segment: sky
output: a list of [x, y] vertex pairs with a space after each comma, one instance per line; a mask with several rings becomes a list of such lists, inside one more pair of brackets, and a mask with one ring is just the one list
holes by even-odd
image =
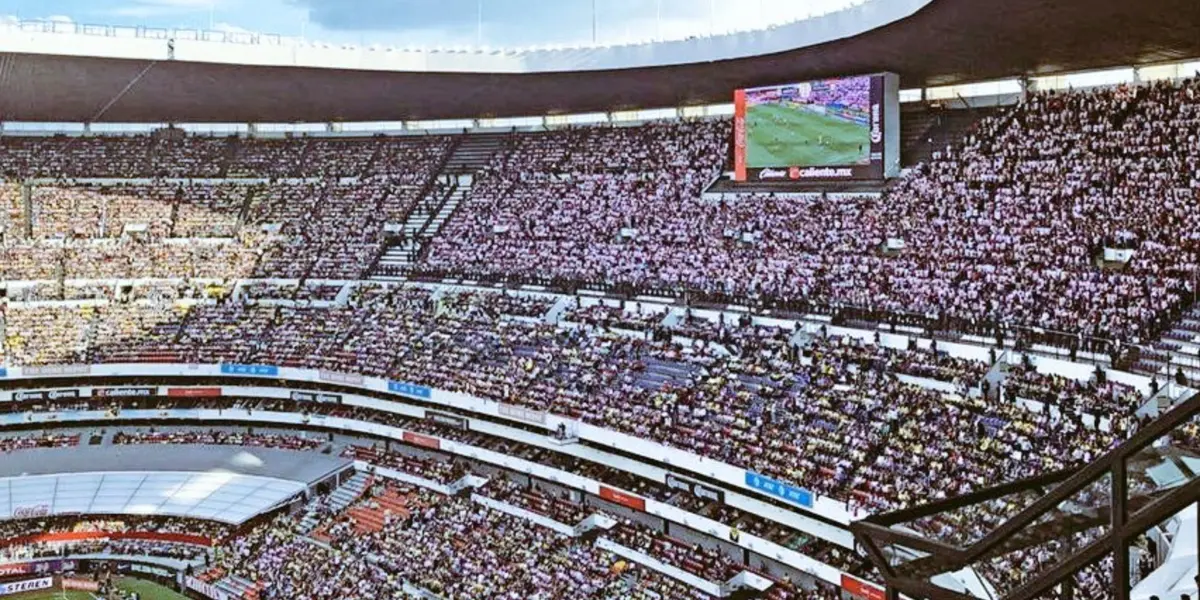
[[460, 46], [517, 47], [544, 45], [635, 42], [650, 39], [669, 39], [754, 28], [764, 23], [788, 22], [812, 14], [822, 14], [862, 0], [115, 0], [0, 0], [0, 17], [33, 20], [51, 19], [90, 24], [222, 30], [280, 34], [339, 44], [388, 45], [401, 47]]

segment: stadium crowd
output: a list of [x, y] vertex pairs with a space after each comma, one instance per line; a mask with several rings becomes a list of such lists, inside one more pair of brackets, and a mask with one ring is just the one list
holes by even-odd
[[[444, 497], [428, 491], [401, 489], [408, 507], [399, 513], [390, 513], [378, 531], [365, 532], [352, 526], [353, 510], [327, 517], [334, 524], [323, 529], [331, 538], [326, 548], [300, 536], [294, 520], [282, 517], [230, 543], [225, 554], [229, 571], [254, 583], [262, 599], [284, 598], [391, 597], [406, 583], [427, 590], [447, 600], [587, 597], [599, 599], [670, 600], [703, 600], [710, 596], [594, 546], [584, 538], [572, 539], [460, 497]], [[789, 583], [780, 583], [772, 597], [811, 600], [835, 597], [832, 588], [805, 592]]]
[[133, 515], [89, 516], [65, 515], [52, 517], [16, 519], [0, 522], [0, 540], [9, 545], [28, 536], [69, 532], [106, 533], [153, 533], [194, 535], [216, 542], [230, 535], [233, 531], [229, 524], [188, 518]]
[[[94, 516], [65, 515], [7, 520], [0, 523], [0, 560], [21, 560], [46, 557], [98, 553], [167, 557], [188, 561], [208, 560], [209, 549], [232, 535], [235, 528], [223, 523], [187, 518], [129, 515]], [[46, 538], [61, 533], [95, 534], [82, 539], [55, 540]], [[192, 535], [194, 539], [171, 538], [173, 534]]]
[[80, 439], [79, 434], [60, 434], [47, 432], [39, 435], [25, 435], [0, 437], [0, 452], [7, 453], [19, 450], [39, 448], [60, 448], [75, 447], [79, 445]]
[[175, 559], [185, 561], [200, 561], [209, 556], [207, 550], [196, 545], [154, 540], [122, 539], [124, 540], [91, 540], [56, 543], [37, 542], [0, 548], [0, 559], [7, 561], [17, 561], [41, 558], [58, 557], [64, 554], [103, 554], [137, 556], [151, 556]]
[[528, 510], [564, 524], [575, 526], [595, 512], [577, 502], [573, 502], [567, 497], [560, 497], [536, 484], [525, 485], [501, 473], [491, 478], [485, 485], [478, 489], [477, 493], [514, 506]]
[[[750, 534], [772, 541], [850, 573], [879, 580], [866, 561], [852, 552], [788, 527], [710, 499], [706, 499], [596, 463], [588, 462], [573, 456], [427, 420], [410, 418], [387, 412], [325, 403], [303, 406], [305, 413], [341, 417], [386, 425], [467, 444], [576, 474], [643, 497], [653, 498]], [[527, 485], [518, 481], [524, 477], [500, 473], [489, 475], [488, 483], [474, 492], [544, 515], [567, 525], [577, 524], [597, 510], [584, 506], [580, 497], [573, 497], [566, 489], [533, 479]], [[379, 444], [350, 443], [343, 448], [342, 456], [397, 470], [443, 484], [454, 483], [474, 469], [448, 455], [420, 450], [385, 449]], [[157, 410], [182, 409], [236, 409], [254, 413], [295, 411], [294, 401], [252, 398], [228, 398], [219, 400], [197, 399], [157, 399], [150, 404]], [[70, 399], [37, 406], [36, 410], [115, 410], [107, 399]], [[262, 445], [256, 436], [248, 436], [236, 428], [224, 428], [221, 437], [227, 440], [239, 440], [248, 445]], [[191, 435], [159, 436], [163, 443], [194, 443]], [[140, 404], [136, 398], [123, 400], [121, 408], [137, 408]], [[122, 443], [119, 431], [112, 443]], [[9, 406], [13, 410], [25, 410], [29, 407]], [[310, 504], [311, 509], [320, 509], [323, 504]]]
[[50, 180], [67, 181], [81, 179], [193, 180], [240, 179], [276, 180], [308, 177], [350, 178], [375, 175], [396, 175], [411, 183], [423, 181], [436, 171], [438, 163], [452, 147], [454, 139], [446, 136], [377, 136], [346, 138], [304, 137], [300, 138], [216, 137], [197, 135], [155, 135], [112, 136], [94, 135], [39, 137], [6, 136], [0, 142], [0, 171], [7, 180]]
[[152, 428], [147, 431], [119, 431], [112, 437], [112, 443], [116, 445], [174, 444], [193, 445], [226, 445], [270, 448], [292, 450], [315, 450], [325, 445], [327, 440], [297, 435], [250, 433], [239, 431], [212, 430], [208, 431], [193, 431], [174, 429], [159, 431]]
[[[1175, 315], [1191, 291], [1195, 229], [1189, 205], [1200, 186], [1196, 173], [1200, 122], [1195, 81], [1079, 92], [1037, 94], [1015, 109], [981, 122], [961, 147], [949, 148], [881, 198], [757, 197], [706, 199], [700, 193], [727, 162], [728, 120], [679, 121], [628, 127], [583, 127], [510, 136], [418, 268], [426, 275], [460, 274], [692, 291], [698, 294], [936, 316], [963, 329], [989, 331], [996, 325], [1036, 327], [1109, 339], [1150, 340]], [[362, 278], [384, 246], [383, 224], [402, 221], [456, 142], [446, 137], [359, 139], [241, 140], [227, 143], [217, 173], [296, 179], [266, 180], [235, 191], [229, 185], [161, 179], [100, 190], [89, 184], [35, 187], [33, 215], [25, 215], [19, 192], [8, 189], [9, 222], [32, 221], [30, 240], [20, 227], [7, 227], [1, 264], [7, 279], [175, 276]], [[212, 141], [195, 136], [172, 141], [145, 138], [6, 139], [0, 170], [16, 174], [51, 172], [61, 178], [103, 175], [154, 177], [155, 156], [198, 165], [214, 153]], [[171, 246], [163, 237], [212, 232], [225, 236], [220, 244]], [[1134, 250], [1127, 265], [1102, 258], [1104, 248]], [[887, 241], [899, 239], [905, 248], [895, 252], [880, 251]], [[261, 226], [277, 226], [280, 236], [261, 236]]]
[[[969, 330], [989, 331], [993, 324], [1037, 327], [1103, 338], [1150, 340], [1190, 298], [1196, 236], [1194, 201], [1200, 185], [1196, 167], [1200, 158], [1200, 81], [1084, 92], [1040, 94], [1003, 115], [982, 122], [962, 147], [949, 149], [880, 198], [843, 198], [767, 196], [705, 199], [698, 192], [726, 163], [726, 123], [682, 123], [673, 128], [643, 128], [640, 143], [618, 134], [598, 145], [608, 158], [601, 164], [588, 151], [576, 157], [572, 135], [541, 136], [542, 154], [566, 157], [551, 161], [501, 161], [493, 167], [436, 241], [424, 269], [427, 274], [500, 277], [604, 287], [617, 284], [784, 301], [807, 300], [810, 304], [936, 315]], [[656, 165], [628, 146], [657, 147], [667, 138], [676, 141]], [[1135, 250], [1127, 265], [1103, 264], [1104, 247]], [[893, 238], [904, 241], [903, 251], [885, 253], [883, 246]]]
[[[862, 309], [878, 315], [924, 315], [972, 333], [992, 334], [1000, 327], [1040, 328], [1105, 339], [1144, 342], [1158, 335], [1196, 293], [1200, 172], [1200, 81], [1035, 95], [1013, 110], [981, 122], [962, 146], [947, 148], [881, 197], [701, 196], [726, 162], [729, 123], [712, 120], [515, 134], [487, 168], [417, 269], [419, 274], [677, 293], [758, 304]], [[1141, 393], [1101, 377], [1083, 383], [1017, 365], [1005, 375], [1005, 395], [990, 394], [983, 381], [991, 366], [916, 348], [898, 349], [825, 335], [797, 344], [787, 329], [685, 315], [677, 324], [637, 310], [579, 304], [565, 313], [566, 325], [545, 322], [552, 300], [498, 294], [438, 293], [411, 287], [360, 286], [345, 306], [273, 306], [257, 302], [276, 292], [253, 289], [242, 298], [180, 304], [181, 295], [199, 298], [197, 282], [186, 282], [129, 302], [4, 308], [4, 358], [13, 365], [121, 362], [241, 363], [302, 367], [385, 377], [560, 414], [746, 468], [873, 511], [902, 507], [1089, 461], [1137, 430]], [[455, 142], [449, 139], [256, 141], [162, 140], [152, 137], [30, 140], [6, 136], [0, 143], [0, 172], [57, 179], [33, 189], [30, 215], [15, 185], [1, 192], [0, 279], [54, 281], [23, 289], [15, 298], [56, 297], [87, 302], [128, 292], [61, 285], [72, 278], [362, 279], [386, 243], [385, 224], [401, 221], [429, 188]], [[458, 501], [417, 497], [412, 516], [374, 536], [337, 538], [332, 550], [311, 546], [280, 521], [235, 550], [246, 575], [264, 582], [267, 598], [333, 593], [387, 594], [420, 559], [406, 550], [460, 536], [488, 551], [450, 563], [476, 576], [466, 585], [430, 564], [409, 574], [447, 597], [529, 597], [532, 589], [628, 598], [627, 582], [591, 566], [609, 559]], [[728, 574], [719, 562], [625, 526], [620, 539], [717, 579]], [[94, 177], [263, 177], [244, 186], [158, 180], [107, 188], [70, 179]], [[486, 492], [554, 514], [555, 501], [498, 481]], [[533, 551], [537, 579], [518, 579], [495, 556]], [[283, 290], [291, 299], [331, 301], [336, 286], [297, 286]], [[1023, 555], [991, 575], [999, 579], [1037, 564], [1041, 557]], [[391, 572], [353, 558], [361, 551], [397, 560]], [[150, 434], [122, 437], [123, 444], [164, 441]], [[1083, 415], [1104, 415], [1108, 426], [1097, 430]], [[969, 535], [958, 522], [928, 525]], [[443, 465], [416, 465], [444, 480]]]
[[467, 474], [467, 470], [460, 464], [452, 461], [397, 452], [391, 452], [381, 448], [350, 445], [342, 453], [343, 457], [364, 461], [374, 466], [394, 469], [421, 477], [442, 484], [454, 483]]
[[[34, 175], [54, 172], [53, 178], [31, 184], [29, 214], [19, 186], [7, 184], [2, 196], [5, 209], [0, 227], [0, 280], [187, 278], [235, 279], [248, 277], [362, 279], [385, 244], [387, 223], [401, 223], [433, 180], [453, 145], [451, 137], [413, 137], [345, 140], [241, 140], [230, 163], [198, 175], [211, 178], [223, 174], [241, 179], [177, 179], [178, 173], [159, 176], [150, 168], [160, 144], [143, 137], [78, 138], [73, 144], [50, 138], [40, 142], [7, 138], [0, 145], [11, 153], [0, 153], [0, 171]], [[172, 146], [208, 157], [208, 139], [190, 136]], [[139, 177], [127, 183], [77, 181], [76, 177]], [[93, 164], [77, 166], [71, 158], [86, 158]]]
[[[573, 328], [534, 320], [500, 319], [509, 312], [528, 313], [528, 305], [503, 294], [436, 293], [424, 288], [362, 286], [346, 306], [303, 308], [261, 306], [251, 301], [195, 305], [177, 326], [160, 325], [141, 335], [96, 347], [81, 337], [58, 337], [31, 331], [21, 335], [46, 346], [23, 345], [22, 358], [72, 348], [59, 362], [153, 362], [267, 364], [375, 375], [552, 412], [686, 450], [793, 483], [873, 511], [970, 491], [997, 479], [1027, 476], [1094, 458], [1137, 428], [1136, 402], [1122, 400], [1123, 412], [1111, 412], [1109, 432], [1086, 427], [1080, 406], [1109, 406], [1116, 384], [1079, 384], [1067, 379], [1036, 379], [1037, 401], [1063, 397], [1059, 416], [977, 392], [988, 365], [948, 357], [934, 351], [887, 349], [850, 339], [818, 338], [802, 349], [792, 343], [790, 330], [739, 322], [684, 318], [680, 333], [659, 324], [654, 335], [634, 336], [588, 324]], [[78, 324], [67, 317], [53, 324], [62, 336], [80, 336]], [[583, 307], [564, 314], [566, 321], [595, 312]], [[956, 393], [921, 382], [954, 382]], [[932, 425], [945, 433], [934, 439], [926, 434]], [[637, 322], [637, 314], [620, 317], [619, 322]]]
[[[408, 430], [422, 432], [491, 449], [570, 471], [671, 503], [730, 525], [742, 531], [770, 539], [861, 577], [877, 580], [863, 559], [851, 552], [824, 544], [719, 503], [699, 502], [693, 497], [650, 482], [640, 485], [630, 484], [628, 476], [612, 478], [605, 475], [607, 467], [582, 463], [578, 459], [561, 455], [556, 459], [547, 459], [545, 449], [528, 447], [500, 438], [490, 438], [481, 434], [426, 420], [418, 420], [366, 409], [346, 409], [334, 404], [311, 405], [312, 411], [383, 423]], [[502, 476], [494, 476], [478, 493], [546, 515], [562, 522], [573, 523], [594, 512], [563, 497], [553, 498], [553, 492], [539, 492], [536, 486], [527, 489]], [[396, 455], [364, 446], [348, 446], [353, 457], [370, 462], [381, 457], [391, 467], [429, 479], [438, 479], [432, 475], [446, 468], [432, 465], [451, 465], [433, 458], [413, 459], [412, 450]], [[692, 555], [675, 540], [660, 539], [644, 547], [686, 570], [712, 577], [714, 572], [697, 570], [716, 568], [715, 564]], [[282, 400], [235, 400], [235, 404], [249, 410], [295, 410]], [[972, 535], [972, 531], [986, 532], [990, 525], [975, 518], [949, 529], [949, 533]], [[221, 407], [209, 398], [162, 401], [161, 410], [173, 404]], [[658, 537], [651, 531], [642, 530], [643, 535], [621, 538], [628, 544]], [[936, 530], [940, 524], [916, 523], [917, 530], [946, 534]], [[999, 511], [996, 515], [973, 513], [971, 517], [1003, 518]], [[1020, 573], [1019, 569], [997, 571], [997, 574]], [[1021, 501], [1015, 501], [1016, 509], [1024, 505]]]
[[634, 549], [689, 572], [708, 581], [719, 582], [727, 581], [745, 568], [733, 562], [731, 558], [717, 549], [704, 548], [698, 545], [691, 545], [639, 524], [626, 520], [618, 525], [606, 536], [622, 546]]

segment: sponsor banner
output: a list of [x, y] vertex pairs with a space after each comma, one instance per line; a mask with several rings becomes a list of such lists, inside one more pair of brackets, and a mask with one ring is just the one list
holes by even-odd
[[65, 577], [61, 579], [61, 584], [63, 589], [72, 590], [78, 590], [92, 592], [98, 592], [100, 589], [100, 584], [93, 580], [73, 578], [67, 578]]
[[339, 394], [292, 391], [290, 394], [291, 399], [295, 401], [306, 402], [326, 403], [331, 404], [341, 404], [344, 398]]
[[886, 596], [884, 590], [843, 573], [841, 576], [841, 586], [844, 591], [857, 598], [868, 600], [885, 600]]
[[56, 400], [58, 399], [79, 398], [81, 392], [77, 389], [63, 389], [61, 390], [44, 390], [18, 391], [13, 393], [13, 401], [19, 401]]
[[167, 393], [167, 397], [219, 397], [223, 394], [221, 388], [217, 387], [200, 387], [196, 388], [168, 388]]
[[724, 491], [714, 488], [668, 473], [666, 476], [666, 483], [669, 488], [685, 491], [699, 498], [715, 501], [721, 503], [725, 503], [725, 496]]
[[318, 370], [318, 379], [322, 381], [341, 384], [360, 386], [364, 383], [364, 379], [362, 375], [354, 374], [347, 374], [324, 370]]
[[159, 541], [172, 543], [211, 547], [213, 543], [211, 539], [198, 535], [182, 533], [150, 532], [142, 532], [135, 531], [131, 532], [126, 532], [109, 534], [109, 539], [119, 540], [128, 539], [152, 541]]
[[51, 509], [49, 504], [44, 503], [40, 504], [19, 506], [13, 509], [12, 516], [13, 519], [25, 519], [46, 517], [50, 514]]
[[541, 425], [545, 425], [547, 421], [547, 413], [545, 412], [505, 403], [499, 404], [499, 415], [517, 420]]
[[644, 499], [620, 490], [601, 485], [599, 489], [599, 495], [602, 499], [636, 510], [644, 512], [646, 505]]
[[1131, 249], [1120, 249], [1105, 247], [1103, 250], [1103, 257], [1106, 262], [1117, 262], [1126, 263], [1130, 262], [1137, 252]]
[[184, 581], [187, 588], [196, 592], [213, 600], [230, 600], [227, 593], [213, 585], [191, 576], [187, 576]]
[[764, 492], [791, 503], [807, 508], [813, 508], [814, 497], [811, 491], [777, 481], [777, 480], [747, 471], [745, 475], [745, 485], [753, 489]]
[[388, 391], [412, 397], [426, 399], [431, 398], [432, 390], [427, 387], [405, 382], [392, 381], [388, 381]]
[[279, 375], [279, 368], [275, 366], [261, 365], [226, 364], [224, 363], [220, 365], [220, 370], [221, 374], [238, 375], [263, 376], [273, 377]]
[[692, 489], [692, 483], [669, 473], [666, 476], [665, 482], [668, 487], [672, 489], [682, 490], [691, 493]]
[[123, 387], [121, 388], [94, 388], [92, 392], [93, 397], [113, 397], [117, 398], [126, 397], [150, 397], [155, 395], [157, 391], [154, 387]]
[[[96, 418], [95, 411], [66, 411], [62, 412], [30, 412], [24, 413], [24, 422], [30, 423], [51, 422], [61, 422], [82, 421]], [[14, 423], [21, 422], [21, 418], [18, 414], [17, 420], [0, 419], [0, 423]]]
[[26, 592], [49, 589], [53, 586], [53, 578], [49, 577], [42, 578], [12, 582], [0, 583], [0, 595], [8, 595]]
[[[169, 410], [161, 410], [155, 415], [159, 418], [184, 419], [189, 420], [202, 418], [200, 410], [191, 410], [171, 409]], [[139, 412], [143, 415], [152, 411], [126, 411], [122, 414], [129, 414], [133, 412]], [[113, 418], [119, 418], [120, 414], [116, 414]]]
[[18, 575], [22, 575], [33, 574], [39, 563], [22, 563], [20, 564], [14, 564], [0, 565], [0, 577], [8, 577]]
[[168, 578], [173, 578], [176, 573], [168, 569], [156, 566], [135, 563], [129, 566], [129, 570], [136, 572], [158, 576]]
[[22, 374], [26, 376], [57, 376], [80, 375], [87, 375], [91, 373], [91, 365], [45, 365], [43, 366], [27, 366], [22, 368]]
[[18, 575], [25, 575], [40, 574], [76, 570], [78, 565], [76, 561], [53, 560], [46, 561], [0, 565], [0, 577], [8, 577]]
[[0, 540], [0, 546], [26, 545], [36, 543], [64, 543], [94, 540], [135, 540], [154, 541], [210, 547], [213, 542], [208, 538], [197, 535], [180, 533], [146, 532], [133, 531], [129, 532], [71, 531], [67, 532], [41, 533]]
[[417, 446], [433, 449], [440, 449], [440, 439], [408, 431], [403, 431], [402, 438], [404, 442]]
[[7, 369], [3, 368], [0, 368], [0, 378], [6, 378], [7, 376]]
[[768, 168], [753, 170], [758, 181], [794, 181], [817, 180], [870, 179], [869, 167], [802, 167], [794, 166], [786, 168]]
[[746, 115], [746, 90], [736, 90], [735, 95], [734, 140], [735, 138], [734, 153], [735, 172], [734, 177], [735, 181], [746, 181], [747, 175], [747, 156], [745, 123]]
[[468, 419], [454, 415], [432, 411], [426, 411], [426, 419], [436, 423], [465, 430], [469, 429], [469, 423]]

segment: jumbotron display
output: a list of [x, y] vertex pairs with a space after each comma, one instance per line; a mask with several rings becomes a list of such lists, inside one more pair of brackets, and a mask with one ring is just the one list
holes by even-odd
[[890, 73], [813, 81], [739, 90], [735, 94], [735, 180], [794, 180], [881, 179], [898, 173], [898, 78]]

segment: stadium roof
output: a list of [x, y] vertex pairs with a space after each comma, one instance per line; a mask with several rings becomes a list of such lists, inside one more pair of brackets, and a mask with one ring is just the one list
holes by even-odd
[[14, 513], [85, 514], [150, 514], [199, 518], [238, 524], [294, 496], [309, 485], [349, 466], [350, 460], [317, 453], [230, 446], [189, 445], [161, 445], [148, 452], [144, 446], [83, 446], [71, 448], [33, 449], [7, 455], [0, 463], [0, 519], [13, 518]]
[[343, 458], [316, 453], [264, 448], [248, 449], [236, 446], [190, 445], [156, 445], [150, 453], [142, 446], [109, 445], [100, 447], [84, 446], [69, 448], [39, 448], [6, 455], [0, 463], [0, 478], [80, 472], [155, 472], [159, 471], [222, 472], [300, 482], [306, 484], [313, 483], [347, 467], [352, 461]]
[[728, 101], [735, 88], [829, 76], [884, 71], [899, 72], [903, 88], [1171, 61], [1200, 57], [1200, 3], [1193, 0], [1004, 0], [937, 0], [911, 17], [856, 36], [783, 53], [703, 63], [633, 69], [506, 74], [362, 71], [20, 54], [0, 54], [0, 119], [11, 121], [90, 122], [299, 122], [366, 121], [517, 116], [664, 107]]
[[95, 472], [0, 478], [0, 519], [18, 518], [22, 515], [118, 514], [160, 515], [195, 518], [239, 524], [282, 503], [305, 489], [305, 483], [220, 471], [205, 472]]

